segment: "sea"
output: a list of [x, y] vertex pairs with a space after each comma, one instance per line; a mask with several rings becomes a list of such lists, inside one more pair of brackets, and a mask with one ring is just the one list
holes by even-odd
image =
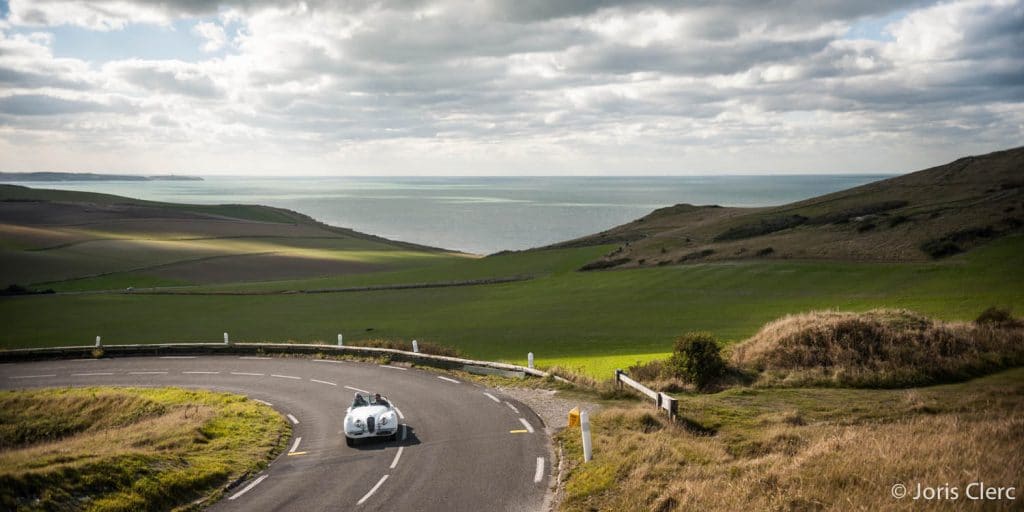
[[101, 192], [148, 200], [201, 204], [247, 203], [282, 207], [300, 212], [326, 223], [392, 239], [478, 254], [538, 247], [591, 234], [640, 218], [656, 209], [681, 203], [745, 207], [781, 205], [890, 177], [883, 175], [732, 175], [728, 176], [621, 177], [307, 177], [203, 176], [203, 181], [111, 181], [17, 182], [30, 187]]

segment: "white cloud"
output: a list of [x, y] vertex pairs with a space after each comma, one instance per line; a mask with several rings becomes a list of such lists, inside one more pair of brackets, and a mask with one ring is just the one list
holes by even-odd
[[223, 48], [226, 42], [227, 38], [223, 27], [215, 23], [209, 22], [199, 22], [193, 27], [193, 32], [205, 40], [201, 48], [206, 53], [215, 52]]
[[[49, 136], [80, 152], [65, 162], [70, 170], [103, 168], [145, 172], [191, 168], [201, 171], [399, 173], [643, 173], [759, 170], [778, 171], [885, 171], [913, 169], [964, 154], [1006, 147], [1024, 141], [1024, 35], [1024, 8], [1019, 0], [967, 0], [906, 7], [908, 14], [890, 25], [891, 41], [842, 39], [857, 19], [889, 15], [893, 5], [883, 1], [821, 3], [801, 0], [751, 6], [743, 2], [686, 5], [676, 2], [410, 1], [384, 2], [237, 2], [219, 5], [198, 0], [160, 2], [40, 0], [11, 2], [10, 27], [0, 29], [0, 143], [19, 150], [0, 154], [0, 167], [54, 168], [54, 157], [41, 150]], [[166, 24], [179, 19], [189, 19], [209, 56], [198, 62], [131, 59], [100, 64], [54, 56], [46, 27], [70, 24], [97, 30], [97, 37], [111, 37], [130, 24]], [[139, 154], [112, 168], [105, 152], [115, 142], [123, 153]]]

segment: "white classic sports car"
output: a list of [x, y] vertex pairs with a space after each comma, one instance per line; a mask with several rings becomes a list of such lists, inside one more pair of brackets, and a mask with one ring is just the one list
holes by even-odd
[[365, 438], [385, 437], [390, 440], [396, 440], [399, 426], [396, 410], [390, 402], [379, 394], [370, 394], [356, 393], [352, 405], [347, 409], [344, 421], [344, 430], [347, 446], [353, 446], [357, 440]]

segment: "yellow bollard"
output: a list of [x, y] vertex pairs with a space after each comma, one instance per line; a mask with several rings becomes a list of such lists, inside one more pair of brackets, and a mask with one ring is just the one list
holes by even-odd
[[581, 425], [580, 420], [580, 411], [578, 407], [575, 407], [569, 411], [568, 416], [568, 427], [578, 427]]

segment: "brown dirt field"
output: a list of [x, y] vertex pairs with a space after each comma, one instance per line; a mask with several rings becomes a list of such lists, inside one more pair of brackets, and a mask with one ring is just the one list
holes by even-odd
[[251, 254], [216, 257], [199, 261], [176, 263], [147, 271], [147, 274], [165, 278], [182, 280], [202, 284], [212, 284], [245, 281], [262, 281], [307, 278], [331, 275], [364, 273], [382, 270], [387, 266], [366, 263], [335, 260], [324, 260], [272, 254]]

